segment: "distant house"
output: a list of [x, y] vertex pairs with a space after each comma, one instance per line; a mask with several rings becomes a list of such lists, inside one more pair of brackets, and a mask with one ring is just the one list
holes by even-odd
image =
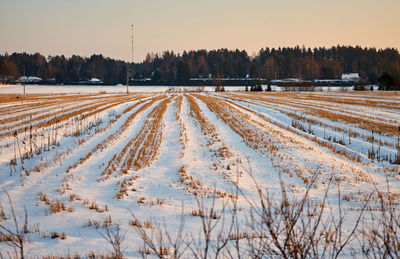
[[344, 80], [359, 81], [360, 79], [359, 74], [357, 73], [344, 73], [346, 74], [342, 74], [342, 80]]
[[42, 81], [42, 79], [38, 77], [32, 76], [20, 76], [18, 80], [22, 83], [36, 83]]
[[55, 83], [56, 82], [56, 78], [52, 78], [45, 80], [49, 82], [51, 83]]
[[141, 78], [139, 79], [131, 79], [128, 81], [133, 82], [149, 82], [153, 79], [149, 78]]
[[92, 79], [78, 82], [78, 84], [83, 85], [99, 85], [103, 84], [103, 81], [97, 78], [90, 78]]
[[88, 83], [97, 84], [102, 84], [103, 83], [102, 80], [101, 80], [97, 78], [91, 78], [88, 82]]
[[271, 84], [278, 84], [293, 83], [297, 83], [301, 82], [301, 80], [296, 78], [285, 78], [287, 79], [283, 79], [271, 80]]

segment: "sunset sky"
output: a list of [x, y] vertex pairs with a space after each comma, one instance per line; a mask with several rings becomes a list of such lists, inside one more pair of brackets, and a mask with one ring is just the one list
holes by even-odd
[[142, 61], [148, 52], [159, 53], [168, 49], [177, 52], [188, 50], [225, 48], [232, 49], [245, 49], [251, 55], [263, 47], [271, 47], [303, 45], [307, 47], [341, 45], [358, 45], [377, 48], [394, 47], [400, 49], [400, 0], [246, 0], [205, 0], [199, 1], [187, 0], [9, 0], [0, 0], [0, 53], [25, 52], [31, 53], [38, 52], [45, 55], [73, 55], [89, 56], [93, 54], [102, 54], [108, 57], [126, 60], [131, 60], [130, 25], [134, 24], [134, 62]]

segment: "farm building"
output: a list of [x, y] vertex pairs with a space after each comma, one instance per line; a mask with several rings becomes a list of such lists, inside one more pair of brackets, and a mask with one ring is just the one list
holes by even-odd
[[342, 74], [342, 80], [349, 80], [356, 81], [360, 80], [359, 74], [357, 73], [344, 73], [346, 74]]

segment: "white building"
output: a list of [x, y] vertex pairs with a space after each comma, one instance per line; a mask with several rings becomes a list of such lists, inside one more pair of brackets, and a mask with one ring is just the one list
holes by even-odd
[[32, 76], [21, 76], [20, 78], [19, 76], [19, 81], [22, 83], [31, 83], [40, 82], [42, 79], [38, 77]]
[[360, 80], [359, 74], [357, 73], [344, 73], [346, 74], [342, 74], [342, 80], [349, 80], [356, 81]]
[[301, 82], [301, 80], [296, 78], [287, 78], [283, 79], [271, 80], [271, 84], [287, 83], [297, 83]]
[[99, 84], [103, 83], [100, 79], [96, 78], [91, 78], [89, 81], [89, 83], [95, 84]]

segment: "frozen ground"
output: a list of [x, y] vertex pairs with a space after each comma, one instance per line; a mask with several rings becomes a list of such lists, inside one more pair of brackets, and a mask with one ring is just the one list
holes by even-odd
[[[34, 85], [26, 85], [26, 93], [33, 94], [44, 94], [51, 93], [55, 94], [66, 93], [92, 94], [105, 93], [126, 93], [126, 85], [108, 86], [83, 86], [72, 85], [56, 86]], [[166, 92], [171, 89], [173, 89], [178, 92], [186, 90], [187, 91], [191, 91], [198, 87], [186, 87], [150, 86], [129, 86], [129, 92], [132, 93], [144, 93], [142, 92], [162, 93]], [[21, 94], [23, 91], [23, 85], [0, 85], [0, 94]], [[244, 91], [245, 87], [226, 87], [226, 91]], [[214, 91], [216, 87], [203, 87], [204, 91]]]
[[[141, 257], [143, 243], [135, 230], [133, 214], [145, 225], [144, 229], [154, 234], [165, 226], [172, 235], [178, 234], [181, 215], [185, 218], [184, 237], [193, 247], [195, 242], [204, 242], [204, 236], [198, 234], [202, 228], [202, 218], [198, 216], [199, 201], [209, 208], [215, 199], [217, 215], [222, 212], [221, 203], [226, 202], [225, 215], [232, 215], [232, 203], [237, 205], [241, 235], [251, 234], [246, 226], [249, 220], [250, 203], [258, 200], [257, 185], [268, 190], [273, 198], [280, 201], [281, 180], [287, 188], [290, 199], [300, 199], [309, 185], [312, 184], [309, 197], [314, 207], [321, 203], [330, 178], [334, 179], [327, 193], [330, 211], [336, 216], [341, 208], [346, 216], [343, 225], [346, 234], [352, 229], [366, 198], [375, 189], [390, 195], [394, 204], [398, 204], [400, 195], [399, 166], [395, 161], [398, 154], [398, 126], [400, 122], [400, 93], [359, 93], [338, 92], [288, 93], [166, 93], [167, 87], [132, 87], [129, 95], [124, 94], [125, 87], [29, 86], [27, 92], [35, 95], [18, 95], [21, 88], [17, 86], [0, 87], [0, 223], [9, 227], [13, 226], [10, 208], [5, 191], [11, 196], [18, 222], [22, 222], [25, 207], [29, 218], [27, 250], [28, 256], [36, 258], [49, 255], [60, 256], [78, 254], [86, 257], [89, 253], [106, 254], [112, 248], [103, 237], [107, 226], [120, 226], [125, 235], [123, 246], [125, 256], [131, 258]], [[1, 253], [14, 252], [1, 237], [0, 248]], [[368, 205], [369, 211], [377, 211], [380, 203], [373, 198]], [[238, 184], [240, 191], [238, 196], [234, 183]], [[342, 193], [338, 201], [338, 186]], [[348, 250], [341, 257], [350, 256]], [[357, 247], [357, 239], [352, 246]]]
[[[81, 94], [115, 93], [126, 93], [126, 85], [106, 86], [97, 86], [73, 85], [57, 86], [35, 85], [26, 85], [26, 93], [31, 94], [44, 94], [51, 93], [55, 94], [60, 93], [77, 93]], [[208, 92], [213, 92], [216, 88], [211, 86], [201, 87], [175, 86], [176, 87], [160, 86], [129, 86], [129, 93], [141, 93], [146, 92], [161, 93], [169, 91], [179, 92], [190, 91], [201, 89]], [[23, 93], [23, 85], [0, 85], [0, 94], [19, 94]], [[352, 91], [352, 87], [316, 87], [314, 91], [329, 91], [333, 92], [342, 91]], [[245, 91], [245, 86], [226, 86], [225, 90], [229, 92], [232, 91]], [[273, 86], [270, 88], [274, 91], [282, 91], [287, 89], [283, 87]], [[264, 85], [263, 88], [264, 90], [268, 87]], [[374, 86], [375, 92], [378, 86]]]

